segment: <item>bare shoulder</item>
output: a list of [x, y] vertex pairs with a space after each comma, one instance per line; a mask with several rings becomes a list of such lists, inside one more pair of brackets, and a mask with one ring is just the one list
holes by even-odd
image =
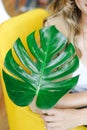
[[52, 16], [48, 17], [47, 21], [45, 22], [49, 25], [57, 25], [62, 21], [63, 23], [63, 16], [61, 15], [57, 15], [59, 16]]
[[69, 36], [69, 30], [65, 20], [64, 19], [62, 15], [58, 15], [58, 16], [53, 17], [55, 16], [52, 17], [52, 16], [48, 18], [46, 22], [45, 21], [45, 26], [55, 25], [55, 27], [67, 37]]

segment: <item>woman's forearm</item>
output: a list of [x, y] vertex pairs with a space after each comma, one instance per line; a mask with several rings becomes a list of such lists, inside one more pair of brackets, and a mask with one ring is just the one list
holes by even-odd
[[87, 106], [87, 91], [85, 92], [71, 93], [69, 93], [62, 97], [58, 102], [55, 107], [58, 108], [78, 108]]
[[80, 117], [81, 125], [86, 125], [87, 127], [87, 108], [83, 108], [85, 109], [78, 109], [78, 114], [80, 114]]

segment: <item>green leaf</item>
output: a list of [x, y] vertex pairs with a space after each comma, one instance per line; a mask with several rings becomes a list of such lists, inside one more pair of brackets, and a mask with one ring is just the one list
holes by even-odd
[[[49, 26], [51, 27], [45, 27], [39, 30], [40, 40], [40, 48], [38, 45], [37, 41], [35, 37], [35, 32], [32, 32], [27, 38], [27, 42], [28, 48], [31, 53], [34, 57], [35, 61], [32, 60], [32, 58], [27, 51], [25, 47], [24, 47], [20, 38], [18, 38], [14, 44], [13, 48], [9, 50], [6, 55], [4, 62], [5, 69], [3, 72], [3, 77], [6, 87], [7, 92], [11, 100], [17, 105], [22, 106], [26, 106], [30, 104], [33, 100], [36, 95], [36, 106], [41, 109], [49, 109], [53, 107], [58, 101], [58, 100], [68, 92], [74, 87], [75, 87], [78, 81], [79, 76], [77, 75], [76, 77], [68, 78], [67, 77], [71, 74], [75, 72], [79, 65], [79, 61], [77, 55], [75, 54], [75, 50], [72, 44], [67, 42], [68, 41], [66, 37], [53, 26]], [[19, 59], [21, 63], [22, 64], [17, 63], [14, 57], [13, 56], [12, 49], [13, 49], [16, 55]], [[7, 72], [8, 70], [9, 74]]]

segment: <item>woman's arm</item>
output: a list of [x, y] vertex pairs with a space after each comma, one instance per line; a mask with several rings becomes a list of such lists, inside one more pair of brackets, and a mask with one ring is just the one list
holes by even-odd
[[56, 105], [55, 108], [66, 108], [64, 109], [69, 108], [79, 108], [87, 106], [87, 91], [83, 91], [85, 92], [70, 93], [67, 94], [60, 99]]
[[[55, 106], [55, 108], [60, 109], [70, 109], [73, 108], [71, 109], [75, 108], [79, 108], [86, 107], [87, 105], [87, 91], [83, 92], [73, 93], [69, 93], [62, 97]], [[31, 104], [29, 105], [31, 106], [29, 106], [32, 111], [40, 114], [41, 112], [41, 110], [37, 108], [35, 103], [36, 101], [36, 97]]]

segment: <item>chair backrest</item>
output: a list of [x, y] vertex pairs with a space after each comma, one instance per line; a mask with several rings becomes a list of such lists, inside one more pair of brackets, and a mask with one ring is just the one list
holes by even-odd
[[43, 20], [48, 16], [48, 12], [46, 10], [40, 9], [36, 9], [31, 11], [30, 11], [21, 15], [14, 17], [0, 25], [0, 73], [2, 84], [5, 100], [6, 107], [8, 118], [8, 119], [10, 130], [44, 130], [43, 124], [44, 125], [42, 120], [39, 115], [34, 113], [27, 107], [19, 107], [14, 104], [9, 98], [6, 91], [5, 86], [2, 75], [1, 71], [2, 71], [4, 59], [6, 55], [6, 54], [10, 48], [12, 48], [13, 45], [15, 41], [19, 36], [24, 44], [25, 46], [26, 40], [26, 36], [30, 33], [35, 30], [37, 30], [43, 26]]

